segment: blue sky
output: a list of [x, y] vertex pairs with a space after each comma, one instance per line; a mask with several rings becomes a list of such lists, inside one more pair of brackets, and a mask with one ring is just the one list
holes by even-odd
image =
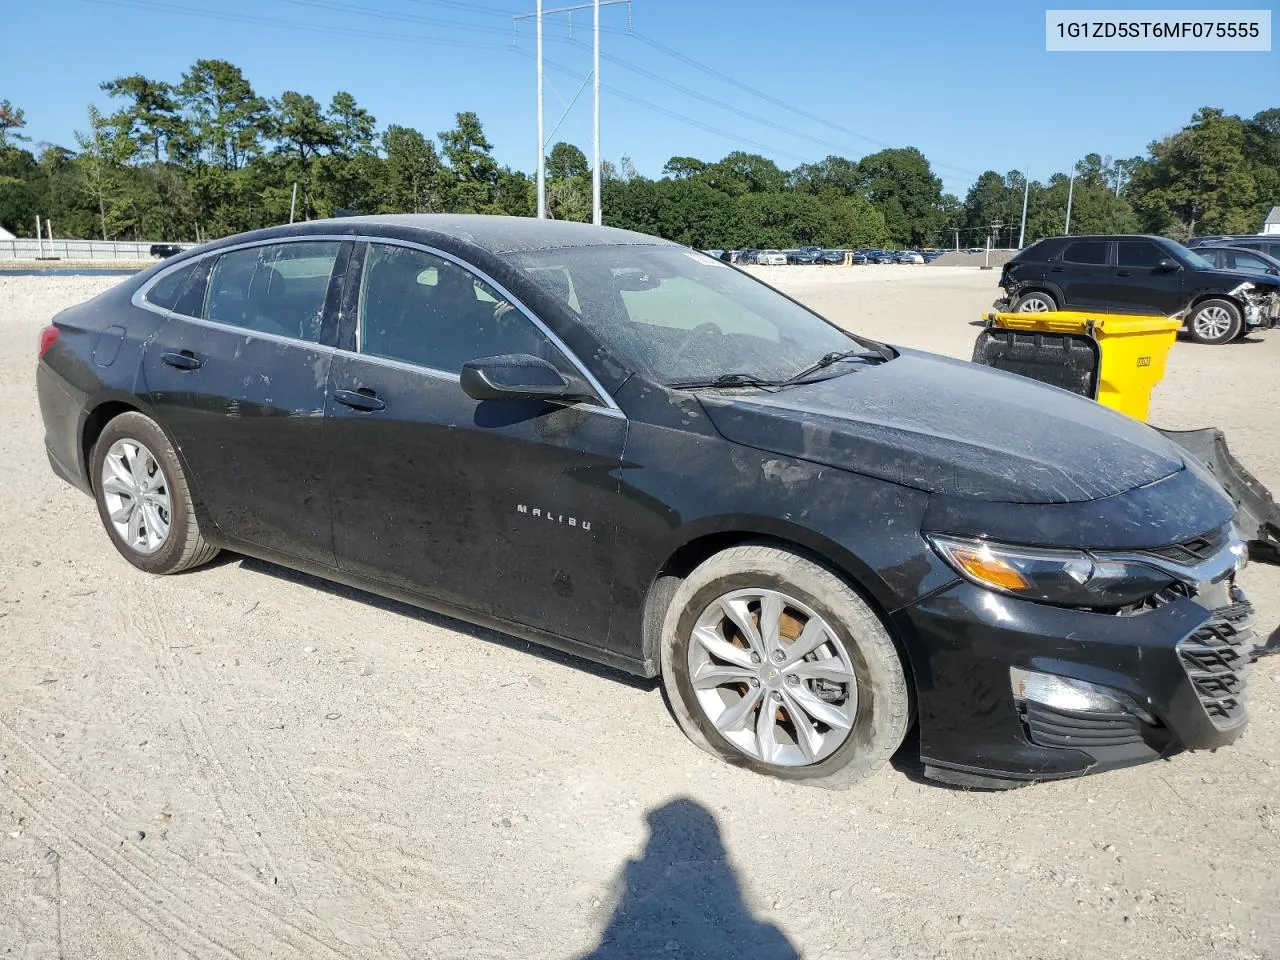
[[[947, 189], [961, 195], [981, 170], [1024, 168], [1041, 181], [1090, 151], [1122, 157], [1143, 152], [1149, 141], [1176, 130], [1203, 104], [1248, 116], [1279, 104], [1280, 53], [1048, 53], [1044, 51], [1044, 5], [1017, 0], [881, 2], [877, 0], [634, 0], [629, 35], [627, 6], [604, 7], [603, 82], [603, 153], [611, 161], [629, 154], [642, 174], [658, 176], [667, 157], [678, 154], [713, 160], [736, 148], [766, 154], [785, 168], [835, 152], [855, 158], [886, 145], [915, 145], [931, 160]], [[225, 58], [239, 65], [262, 96], [293, 88], [326, 101], [338, 89], [349, 90], [380, 122], [416, 126], [429, 136], [450, 126], [456, 110], [477, 111], [501, 161], [528, 171], [536, 166], [533, 21], [513, 29], [512, 15], [533, 10], [532, 0], [44, 0], [5, 4], [6, 50], [0, 65], [0, 96], [25, 109], [32, 139], [70, 145], [91, 100], [109, 109], [98, 82], [135, 71], [175, 82], [196, 58]], [[547, 17], [547, 125], [554, 125], [590, 71], [590, 10], [568, 17]], [[591, 90], [586, 87], [554, 136], [591, 150]], [[699, 68], [695, 63], [767, 94], [763, 99]], [[1237, 9], [1250, 4], [1199, 1], [1196, 9]], [[1131, 0], [1123, 8], [1161, 7]], [[545, 0], [549, 9], [574, 0]]]

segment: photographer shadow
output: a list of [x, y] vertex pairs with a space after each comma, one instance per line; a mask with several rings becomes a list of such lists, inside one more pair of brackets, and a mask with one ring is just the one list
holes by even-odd
[[616, 908], [595, 949], [580, 960], [637, 960], [664, 956], [710, 960], [799, 960], [799, 953], [777, 927], [754, 917], [742, 896], [741, 889], [722, 843], [719, 827], [711, 813], [693, 800], [681, 797], [646, 814], [650, 835], [642, 856], [625, 864], [621, 877], [622, 890]]

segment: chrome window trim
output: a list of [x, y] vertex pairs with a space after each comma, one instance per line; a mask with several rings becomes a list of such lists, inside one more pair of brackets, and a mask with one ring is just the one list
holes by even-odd
[[[459, 375], [447, 371], [334, 348], [304, 339], [254, 331], [165, 309], [149, 302], [145, 298], [152, 287], [170, 273], [207, 258], [238, 250], [260, 246], [315, 241], [332, 241], [362, 243], [380, 243], [416, 249], [453, 263], [483, 281], [500, 294], [543, 334], [584, 378], [605, 406], [578, 405], [583, 409], [590, 409], [626, 420], [625, 415], [612, 396], [570, 348], [520, 300], [487, 273], [453, 254], [425, 243], [368, 234], [350, 235], [312, 235], [266, 238], [229, 245], [184, 260], [160, 271], [138, 288], [130, 299], [134, 306], [169, 318], [186, 320], [221, 329], [291, 343], [301, 344], [392, 364], [438, 377], [442, 374], [456, 380]], [[357, 345], [359, 341], [359, 315], [356, 316]]]

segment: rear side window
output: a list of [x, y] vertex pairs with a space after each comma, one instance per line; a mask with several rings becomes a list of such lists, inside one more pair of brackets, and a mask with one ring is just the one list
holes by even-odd
[[198, 261], [194, 261], [165, 275], [152, 286], [145, 296], [147, 302], [162, 309], [189, 315], [198, 313], [199, 300], [191, 296], [192, 279], [200, 265]]
[[1117, 245], [1117, 265], [1121, 267], [1138, 268], [1155, 268], [1161, 260], [1168, 256], [1159, 246], [1149, 241], [1141, 240], [1119, 241]]
[[260, 333], [266, 333], [319, 342], [322, 336], [323, 313], [331, 276], [341, 245], [339, 241], [304, 241], [257, 246], [231, 251], [219, 256], [211, 271], [202, 318]]
[[1108, 241], [1092, 240], [1083, 240], [1070, 243], [1064, 248], [1062, 259], [1071, 263], [1102, 265], [1107, 263], [1108, 251]]

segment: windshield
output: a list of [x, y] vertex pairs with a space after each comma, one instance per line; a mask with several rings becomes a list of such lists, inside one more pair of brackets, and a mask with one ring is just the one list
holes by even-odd
[[662, 385], [705, 380], [732, 373], [764, 380], [781, 380], [791, 377], [828, 353], [852, 350], [864, 343], [732, 267], [692, 251], [673, 246], [618, 245], [553, 249], [510, 254], [505, 258], [544, 291], [570, 310], [614, 355]]

